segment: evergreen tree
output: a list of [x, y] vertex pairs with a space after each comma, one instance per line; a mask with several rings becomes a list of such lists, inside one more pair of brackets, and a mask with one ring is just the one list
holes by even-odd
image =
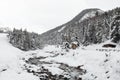
[[120, 39], [120, 16], [119, 15], [115, 15], [117, 16], [114, 16], [113, 20], [110, 27], [111, 27], [111, 29], [110, 38], [111, 38], [113, 42], [117, 43]]

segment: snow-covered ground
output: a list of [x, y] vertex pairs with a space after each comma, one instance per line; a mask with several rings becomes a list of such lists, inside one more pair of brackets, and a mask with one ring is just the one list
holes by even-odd
[[14, 47], [10, 44], [9, 44], [7, 36], [7, 34], [0, 34], [0, 80], [39, 80], [39, 79], [31, 74], [24, 71], [23, 71], [21, 67], [20, 56], [23, 52], [20, 50]]
[[[83, 80], [108, 80], [106, 79], [113, 80], [119, 80], [120, 78], [120, 52], [117, 50], [119, 50], [118, 46], [117, 48], [105, 48], [99, 47], [103, 45], [102, 44], [100, 45], [94, 45], [82, 48], [80, 46], [80, 48], [75, 50], [71, 50], [68, 52], [66, 52], [60, 48], [55, 47], [53, 46], [49, 46], [44, 49], [45, 50], [40, 51], [36, 51], [36, 56], [39, 56], [48, 57], [39, 61], [43, 61], [48, 62], [53, 64], [43, 64], [43, 66], [49, 70], [53, 74], [62, 74], [62, 75], [64, 74], [64, 70], [60, 69], [60, 65], [56, 63], [61, 63], [66, 64], [73, 67], [82, 66], [81, 68], [86, 70], [87, 72], [83, 75], [79, 75], [81, 76]], [[100, 51], [95, 49], [106, 49], [106, 50]], [[56, 54], [58, 54], [57, 56], [53, 57], [52, 56]], [[108, 51], [106, 51], [107, 49]], [[110, 52], [109, 50], [110, 49]]]
[[[72, 77], [76, 75], [78, 78], [78, 76], [82, 78], [82, 80], [120, 80], [120, 56], [119, 47], [115, 48], [104, 48], [100, 47], [104, 44], [96, 45], [94, 45], [86, 47], [81, 47], [75, 50], [70, 50], [67, 52], [59, 47], [55, 46], [48, 46], [46, 47], [42, 50], [30, 51], [24, 52], [14, 47], [10, 44], [9, 44], [6, 34], [0, 34], [0, 80], [39, 80], [39, 78], [38, 77], [33, 75], [33, 73], [28, 73], [24, 68], [24, 65], [29, 66], [31, 67], [26, 67], [32, 71], [32, 72], [34, 71], [38, 72], [39, 69], [40, 71], [40, 66], [42, 66], [49, 71], [54, 75], [56, 74], [61, 75], [69, 74], [71, 76], [65, 75], [68, 77], [72, 76]], [[86, 70], [84, 74], [77, 74], [76, 68], [80, 68], [84, 70]], [[69, 80], [75, 80], [73, 78]], [[23, 61], [28, 61], [30, 62], [25, 62]], [[30, 59], [32, 60], [29, 60]], [[81, 67], [78, 67], [79, 66]]]

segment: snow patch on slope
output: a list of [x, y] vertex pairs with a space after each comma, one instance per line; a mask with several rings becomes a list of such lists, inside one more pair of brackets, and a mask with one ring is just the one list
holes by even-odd
[[62, 28], [57, 31], [60, 32], [64, 29], [65, 29], [66, 26], [63, 26]]
[[96, 12], [98, 12], [98, 15], [100, 15], [104, 12], [101, 10], [96, 10], [98, 11], [93, 11], [89, 12], [82, 17], [79, 21], [80, 22], [88, 18], [92, 18], [92, 17], [96, 16]]

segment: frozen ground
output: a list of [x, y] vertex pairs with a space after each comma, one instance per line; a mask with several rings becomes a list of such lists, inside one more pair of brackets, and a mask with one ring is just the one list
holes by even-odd
[[6, 34], [0, 34], [0, 80], [39, 80], [38, 77], [33, 76], [32, 74], [28, 73], [25, 71], [23, 71], [21, 67], [20, 56], [23, 52], [20, 50], [14, 47], [10, 44], [9, 44], [8, 40], [6, 36]]
[[[43, 70], [43, 72], [46, 71], [51, 72], [52, 75], [62, 75], [66, 76], [70, 80], [77, 80], [79, 76], [83, 80], [120, 80], [120, 54], [119, 47], [115, 48], [104, 48], [100, 47], [104, 44], [96, 45], [94, 45], [86, 47], [81, 47], [75, 50], [69, 50], [69, 52], [67, 52], [59, 47], [53, 46], [48, 46], [41, 50], [32, 51], [24, 52], [16, 48], [15, 48], [10, 44], [9, 44], [6, 34], [0, 34], [0, 80], [41, 80], [38, 78], [42, 76], [37, 74]], [[82, 69], [84, 74], [82, 74], [80, 73], [80, 69]], [[40, 69], [42, 65], [43, 68], [44, 66], [44, 69]], [[74, 78], [76, 75], [77, 79]]]

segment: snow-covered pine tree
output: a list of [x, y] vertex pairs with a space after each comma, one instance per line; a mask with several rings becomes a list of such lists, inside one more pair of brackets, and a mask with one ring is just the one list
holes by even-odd
[[120, 39], [120, 15], [116, 15], [113, 17], [113, 21], [111, 23], [110, 30], [111, 28], [110, 34], [110, 38], [112, 41], [113, 42], [117, 43]]

